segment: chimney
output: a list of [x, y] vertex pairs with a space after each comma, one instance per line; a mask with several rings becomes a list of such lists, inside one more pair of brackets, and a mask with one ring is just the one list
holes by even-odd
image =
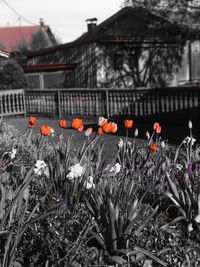
[[39, 23], [41, 27], [44, 27], [44, 22], [43, 18], [40, 18]]
[[96, 31], [97, 23], [97, 18], [89, 18], [91, 19], [86, 19], [87, 25], [87, 29], [89, 33], [94, 33]]

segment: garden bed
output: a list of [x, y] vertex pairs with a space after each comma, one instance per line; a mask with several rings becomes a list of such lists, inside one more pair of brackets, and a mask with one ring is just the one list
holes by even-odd
[[[161, 138], [162, 134], [160, 124], [154, 123], [151, 127], [151, 132], [146, 134], [146, 140], [138, 140], [138, 133], [131, 120], [125, 120], [121, 126], [125, 133], [124, 137], [116, 136], [118, 125], [103, 118], [99, 119], [93, 129], [85, 124], [83, 120], [77, 118], [71, 121], [55, 121], [38, 119], [31, 117], [18, 126], [21, 131], [5, 122], [1, 122], [0, 129], [0, 141], [1, 145], [0, 154], [0, 231], [1, 236], [0, 257], [0, 263], [1, 267], [14, 266], [129, 266], [155, 267], [160, 266], [200, 266], [200, 209], [199, 176], [200, 148], [193, 138], [191, 121], [188, 126], [189, 135], [178, 147], [171, 146]], [[131, 132], [133, 138], [129, 138]]]

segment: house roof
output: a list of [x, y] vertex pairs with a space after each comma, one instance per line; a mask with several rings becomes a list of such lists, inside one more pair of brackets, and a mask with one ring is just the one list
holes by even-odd
[[[39, 25], [37, 26], [14, 26], [4, 27], [0, 27], [0, 44], [2, 44], [4, 48], [3, 49], [8, 52], [10, 52], [14, 50], [19, 44], [24, 42], [28, 44], [30, 43], [31, 39], [33, 33], [36, 32], [41, 29], [41, 26]], [[49, 30], [49, 26], [43, 26], [42, 28], [44, 31], [48, 31]]]
[[0, 49], [0, 57], [9, 58], [9, 53], [5, 51]]
[[[130, 40], [136, 42], [144, 42], [144, 40], [149, 40], [149, 42], [158, 42], [158, 38], [160, 35], [160, 41], [169, 42], [169, 43], [178, 41], [181, 33], [188, 35], [200, 34], [200, 31], [197, 32], [190, 29], [189, 30], [178, 25], [174, 26], [174, 22], [171, 21], [170, 18], [165, 18], [159, 15], [146, 10], [142, 8], [125, 7], [114, 14], [103, 22], [96, 26], [96, 29], [92, 32], [87, 32], [83, 34], [78, 38], [72, 42], [67, 43], [35, 51], [28, 52], [27, 57], [30, 58], [37, 56], [55, 52], [55, 51], [60, 50], [69, 49], [81, 45], [88, 43], [95, 42], [103, 41], [104, 39], [109, 42], [112, 41], [117, 41], [121, 42]], [[107, 35], [104, 33], [108, 32], [110, 27], [116, 25], [121, 19], [125, 18], [126, 20], [127, 16], [140, 17], [147, 26], [149, 26], [149, 22], [151, 19], [160, 22], [161, 28], [150, 28], [144, 32], [145, 36], [142, 36], [141, 32], [134, 33], [133, 31], [129, 36], [125, 35], [119, 35], [115, 34]]]

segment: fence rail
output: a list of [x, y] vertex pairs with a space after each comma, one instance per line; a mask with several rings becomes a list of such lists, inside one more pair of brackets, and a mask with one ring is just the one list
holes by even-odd
[[0, 115], [29, 114], [53, 115], [61, 117], [67, 115], [97, 116], [102, 115], [109, 117], [124, 115], [145, 116], [170, 113], [177, 111], [186, 111], [200, 108], [200, 88], [196, 87], [172, 87], [168, 88], [140, 88], [132, 90], [124, 89], [50, 89], [16, 90], [0, 91]]

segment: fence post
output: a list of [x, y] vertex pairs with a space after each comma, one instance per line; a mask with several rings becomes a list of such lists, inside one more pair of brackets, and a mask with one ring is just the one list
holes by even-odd
[[26, 103], [25, 95], [25, 91], [23, 88], [23, 93], [22, 91], [23, 97], [24, 111], [24, 116], [26, 117], [27, 116]]
[[0, 114], [3, 118], [3, 103], [2, 94], [0, 92]]
[[110, 115], [109, 108], [109, 92], [107, 88], [106, 91], [106, 116], [108, 119]]
[[58, 111], [58, 115], [60, 119], [62, 115], [61, 112], [61, 103], [60, 99], [61, 101], [60, 96], [60, 89], [58, 89], [57, 94], [57, 99]]

